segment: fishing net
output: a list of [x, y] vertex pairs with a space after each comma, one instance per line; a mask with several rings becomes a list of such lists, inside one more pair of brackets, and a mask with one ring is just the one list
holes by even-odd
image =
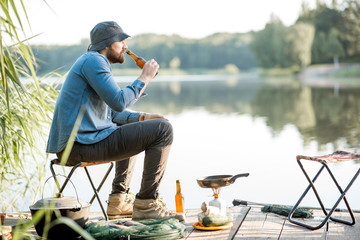
[[131, 239], [158, 240], [169, 240], [181, 238], [185, 237], [187, 233], [185, 225], [184, 225], [174, 218], [165, 218], [163, 219], [156, 219], [138, 220], [139, 225], [128, 226], [123, 226], [124, 221], [120, 220], [103, 221], [95, 222], [91, 222], [86, 224], [85, 229], [88, 232], [96, 239], [107, 240]]
[[[277, 205], [271, 204], [273, 205], [266, 205], [263, 207], [261, 209], [262, 212], [269, 212], [277, 214], [284, 216], [288, 216], [292, 208], [291, 206]], [[312, 218], [313, 216], [313, 212], [311, 209], [305, 208], [301, 208], [301, 207], [296, 209], [293, 215], [294, 218]]]

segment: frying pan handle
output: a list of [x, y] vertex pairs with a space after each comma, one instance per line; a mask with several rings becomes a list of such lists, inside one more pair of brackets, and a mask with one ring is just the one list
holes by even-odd
[[238, 174], [233, 176], [229, 179], [229, 183], [231, 184], [234, 183], [237, 178], [242, 177], [248, 177], [249, 175], [249, 173], [241, 173], [243, 174]]

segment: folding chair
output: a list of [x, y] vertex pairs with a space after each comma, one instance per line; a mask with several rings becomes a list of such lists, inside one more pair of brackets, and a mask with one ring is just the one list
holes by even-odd
[[[342, 151], [337, 151], [333, 153], [328, 155], [311, 157], [307, 156], [299, 155], [296, 156], [296, 160], [304, 174], [309, 183], [309, 185], [299, 199], [288, 215], [288, 219], [290, 222], [312, 230], [318, 229], [324, 226], [325, 222], [327, 224], [329, 219], [333, 221], [348, 225], [354, 225], [356, 221], [352, 210], [349, 205], [348, 201], [345, 195], [355, 181], [358, 176], [360, 172], [360, 167], [356, 172], [344, 190], [342, 189], [329, 167], [327, 163], [333, 163], [352, 160], [360, 160], [360, 154], [356, 154], [348, 152]], [[310, 189], [312, 189], [318, 201], [325, 216], [324, 220], [320, 224], [316, 226], [311, 226], [299, 221], [295, 221], [292, 217], [293, 214]], [[339, 191], [340, 195], [338, 199], [332, 208], [328, 212], [325, 208], [323, 203], [314, 185], [315, 182], [321, 173], [325, 168]], [[336, 209], [339, 203], [343, 200], [349, 213], [351, 218], [351, 222], [331, 217], [331, 216]], [[300, 160], [307, 160], [314, 161], [321, 164], [321, 167], [312, 180], [310, 178]]]
[[[58, 165], [62, 166], [59, 159], [52, 159], [50, 163], [50, 169], [53, 176], [55, 180], [57, 187], [59, 191], [58, 195], [61, 195], [70, 179], [73, 174], [77, 168], [82, 167], [83, 167], [85, 171], [92, 188], [94, 192], [94, 194], [90, 201], [91, 205], [96, 197], [100, 206], [106, 221], [108, 220], [108, 217], [102, 203], [98, 193], [102, 187], [113, 167], [113, 162], [108, 161], [106, 162], [81, 162], [73, 166], [65, 165], [63, 166], [68, 167], [72, 167], [66, 179], [61, 187], [57, 179], [56, 174], [54, 170], [53, 165]], [[93, 166], [101, 164], [105, 164], [106, 163], [110, 163], [110, 165], [103, 178], [98, 187], [96, 188], [92, 180], [88, 170], [87, 167], [89, 166]]]

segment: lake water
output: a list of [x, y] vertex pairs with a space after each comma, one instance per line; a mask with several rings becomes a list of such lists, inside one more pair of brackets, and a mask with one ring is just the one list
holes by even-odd
[[[160, 193], [170, 209], [175, 209], [175, 182], [179, 178], [185, 201], [185, 208], [200, 208], [202, 201], [209, 201], [213, 198], [211, 189], [200, 188], [196, 181], [199, 177], [211, 175], [233, 175], [241, 173], [250, 173], [249, 177], [237, 179], [234, 184], [221, 189], [220, 196], [230, 207], [234, 198], [261, 203], [284, 204], [293, 205], [307, 186], [307, 182], [296, 161], [296, 154], [312, 156], [326, 154], [339, 150], [358, 152], [360, 136], [360, 86], [344, 86], [340, 83], [328, 86], [312, 86], [295, 79], [263, 79], [250, 75], [239, 76], [211, 76], [159, 77], [151, 83], [146, 91], [149, 95], [138, 102], [132, 109], [165, 115], [173, 125], [175, 136], [166, 171], [160, 189]], [[317, 180], [320, 195], [325, 196], [325, 204], [331, 207], [339, 195], [327, 173]], [[334, 173], [344, 187], [360, 165], [356, 162], [333, 164]], [[83, 171], [78, 171], [74, 178], [80, 197], [88, 201], [91, 197], [91, 189]], [[130, 190], [135, 194], [139, 189], [144, 154], [140, 154], [137, 159], [137, 163]], [[359, 179], [353, 186], [347, 195], [351, 206], [356, 209], [360, 209]], [[112, 173], [99, 194], [105, 201], [111, 188]], [[312, 194], [304, 200], [303, 205], [319, 207]], [[106, 166], [90, 169], [97, 181], [100, 177]], [[311, 163], [305, 165], [311, 174], [318, 170], [319, 164]], [[130, 78], [118, 78], [121, 87], [125, 87]], [[74, 195], [69, 185], [64, 195]], [[99, 211], [99, 207], [95, 200], [91, 210]]]

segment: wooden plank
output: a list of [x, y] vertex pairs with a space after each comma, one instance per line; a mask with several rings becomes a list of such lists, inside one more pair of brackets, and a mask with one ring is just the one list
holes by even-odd
[[185, 238], [187, 239], [191, 234], [194, 230], [193, 226], [191, 225], [198, 221], [197, 214], [201, 212], [201, 210], [199, 209], [189, 209], [187, 210], [186, 211], [186, 215], [185, 213], [186, 219], [185, 224], [188, 234]]
[[191, 226], [198, 221], [197, 214], [201, 212], [201, 209], [193, 210], [186, 210], [186, 225], [188, 233], [189, 233], [186, 239], [199, 239], [203, 240], [210, 239], [233, 239], [234, 236], [248, 213], [251, 207], [232, 207], [227, 209], [227, 214], [234, 216], [233, 226], [231, 229], [214, 231], [203, 231], [195, 229]]
[[271, 213], [267, 213], [267, 217], [264, 226], [263, 225], [264, 236], [267, 236], [267, 239], [278, 239], [282, 231], [285, 221], [285, 217], [281, 216]]
[[234, 239], [260, 239], [264, 238], [269, 239], [278, 239], [283, 227], [285, 221], [283, 217], [270, 213], [264, 213], [260, 211], [260, 208], [252, 208], [252, 209], [246, 218], [245, 222], [241, 226]]
[[[360, 237], [360, 226], [359, 221], [360, 223], [360, 218], [359, 214], [355, 214], [356, 221], [355, 225], [351, 226], [344, 224], [331, 221], [329, 223], [329, 229], [327, 233], [328, 240], [335, 240], [340, 239], [344, 240], [359, 239]], [[342, 220], [351, 221], [351, 218], [348, 212], [334, 212], [333, 217], [337, 218]]]
[[[254, 207], [253, 206], [246, 216], [246, 207], [232, 207], [227, 209], [229, 214], [233, 214], [234, 218], [234, 226], [231, 230], [213, 231], [201, 231], [195, 230], [192, 226], [193, 223], [197, 222], [197, 215], [200, 211], [200, 209], [186, 210], [186, 226], [189, 234], [183, 239], [231, 239], [231, 236], [235, 234], [234, 239], [278, 239], [282, 240], [293, 239], [327, 239], [331, 240], [340, 239], [351, 240], [360, 239], [360, 213], [355, 214], [357, 222], [355, 225], [351, 226], [329, 221], [329, 228], [326, 232], [326, 225], [318, 230], [312, 231], [300, 226], [288, 222], [286, 217], [284, 217], [274, 214], [268, 214], [260, 212], [260, 208]], [[324, 217], [321, 211], [314, 211], [314, 219], [302, 219], [308, 224], [319, 224]], [[19, 220], [24, 218], [16, 214], [9, 214], [5, 221], [5, 225], [10, 226], [18, 224]], [[350, 221], [350, 217], [347, 212], [336, 212], [332, 215], [334, 217]], [[102, 213], [90, 213], [90, 220], [102, 220]], [[29, 233], [37, 236], [34, 228], [29, 229]], [[24, 217], [27, 221], [31, 219], [30, 215]], [[240, 226], [238, 232], [236, 228], [236, 225]], [[241, 216], [243, 214], [243, 218], [237, 216]]]
[[259, 209], [253, 208], [252, 208], [245, 221], [240, 228], [237, 233], [234, 239], [243, 239], [252, 238], [256, 237], [257, 231], [262, 228], [266, 218], [266, 214], [260, 212]]
[[[8, 213], [5, 219], [4, 226], [11, 226], [11, 227], [13, 231], [16, 227], [29, 222], [32, 218], [31, 214], [29, 212], [25, 212], [20, 214], [18, 213]], [[27, 231], [29, 233], [33, 235], [37, 235], [35, 229], [36, 228], [32, 225]]]
[[[327, 232], [327, 228], [326, 224], [321, 228], [317, 230], [311, 230], [301, 226], [291, 223], [290, 223], [287, 219], [283, 229], [283, 230], [279, 239], [283, 240], [292, 239], [296, 236], [300, 236], [304, 239], [326, 239]], [[314, 210], [313, 214], [314, 218], [308, 219], [296, 219], [297, 221], [302, 222], [308, 225], [315, 226], [320, 224], [323, 220], [325, 216], [324, 215], [322, 211], [318, 210]], [[330, 221], [329, 226], [332, 225]]]
[[326, 224], [323, 228], [316, 230], [312, 230], [296, 225], [293, 224], [286, 220], [286, 221], [280, 236], [279, 237], [280, 240], [284, 240], [293, 239], [296, 237], [301, 237], [301, 239], [326, 239]]
[[[240, 209], [240, 212], [234, 216], [235, 219], [233, 223], [234, 225], [230, 231], [229, 235], [228, 236], [228, 240], [232, 240], [235, 238], [236, 234], [240, 228], [242, 224], [245, 220], [245, 219], [250, 211], [251, 207], [240, 207], [242, 208], [237, 207], [237, 209]], [[234, 211], [233, 211], [230, 209], [228, 209], [234, 213], [236, 212]]]

